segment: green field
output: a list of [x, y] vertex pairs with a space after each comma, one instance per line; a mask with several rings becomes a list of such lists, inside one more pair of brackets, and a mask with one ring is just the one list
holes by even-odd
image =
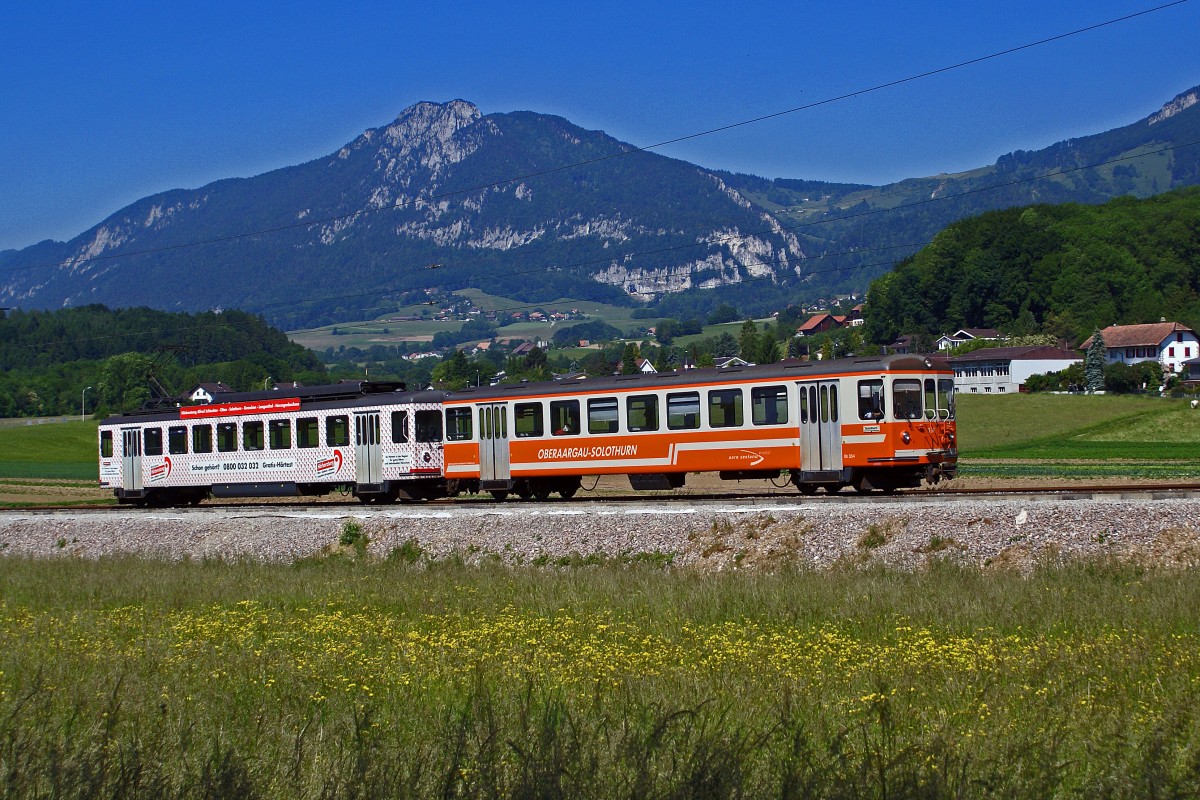
[[1193, 410], [1187, 400], [1134, 396], [1030, 394], [1026, 395], [988, 396], [958, 395], [958, 435], [963, 475], [1006, 477], [1043, 476], [1077, 478], [1118, 476], [1160, 479], [1200, 477], [1200, 410]]
[[[345, 323], [287, 332], [291, 340], [312, 350], [323, 351], [329, 347], [352, 346], [365, 349], [378, 344], [388, 345], [406, 341], [429, 341], [436, 332], [461, 330], [462, 320], [397, 322], [387, 321], [397, 316], [417, 315], [430, 310], [429, 306], [419, 305], [407, 307], [372, 320]], [[576, 309], [587, 315], [588, 319], [572, 320], [555, 324], [540, 322], [519, 322], [498, 329], [497, 337], [538, 338], [550, 339], [559, 326], [568, 326], [597, 319], [601, 319], [625, 331], [654, 324], [651, 320], [632, 320], [632, 308], [564, 298], [535, 305], [487, 294], [477, 289], [462, 289], [454, 293], [471, 300], [482, 311], [528, 311], [538, 309]], [[340, 332], [336, 337], [332, 333], [334, 327]]]
[[1098, 564], [1039, 569], [1029, 576], [940, 566], [915, 575], [873, 570], [702, 575], [627, 564], [537, 569], [431, 561], [411, 545], [380, 561], [337, 556], [286, 565], [0, 558], [0, 753], [5, 797], [265, 798], [453, 797], [718, 798], [1186, 797], [1200, 788], [1200, 640], [1195, 617], [1200, 588], [1194, 574]]
[[95, 480], [97, 468], [97, 422], [89, 420], [29, 425], [0, 426], [0, 478], [50, 478], [54, 479]]

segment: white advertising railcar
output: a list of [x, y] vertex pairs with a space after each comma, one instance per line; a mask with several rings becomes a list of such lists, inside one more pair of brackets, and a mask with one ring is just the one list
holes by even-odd
[[400, 499], [422, 499], [444, 493], [442, 437], [444, 391], [407, 392], [401, 384], [354, 382], [334, 385], [226, 395], [210, 404], [138, 412], [110, 417], [99, 426], [99, 485], [113, 489], [119, 502], [138, 505], [196, 504], [208, 497], [255, 497], [320, 496], [342, 487], [366, 502], [390, 502]]

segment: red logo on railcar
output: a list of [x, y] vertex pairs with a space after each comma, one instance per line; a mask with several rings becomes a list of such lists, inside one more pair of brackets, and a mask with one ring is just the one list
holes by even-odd
[[170, 457], [164, 457], [164, 463], [152, 467], [149, 472], [149, 477], [151, 482], [156, 482], [164, 480], [171, 474], [172, 468], [172, 463]]
[[332, 457], [318, 462], [316, 466], [316, 471], [318, 476], [323, 476], [335, 474], [341, 470], [343, 461], [342, 455], [340, 451], [335, 450]]

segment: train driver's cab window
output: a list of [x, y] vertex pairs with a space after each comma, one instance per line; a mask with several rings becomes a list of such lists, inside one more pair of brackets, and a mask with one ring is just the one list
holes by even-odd
[[658, 399], [657, 395], [633, 395], [627, 399], [627, 427], [629, 431], [637, 432], [646, 431], [655, 431], [659, 430]]
[[212, 427], [209, 423], [192, 426], [192, 449], [194, 453], [212, 453]]
[[938, 416], [942, 419], [955, 419], [955, 406], [954, 397], [955, 393], [954, 382], [953, 378], [942, 378], [938, 380]]
[[237, 450], [237, 427], [236, 423], [218, 423], [216, 432], [217, 434], [217, 450], [220, 452], [233, 452]]
[[751, 391], [752, 405], [752, 420], [755, 425], [773, 425], [786, 424], [788, 420], [788, 403], [787, 390], [785, 386], [754, 387]]
[[186, 426], [173, 426], [168, 428], [168, 452], [173, 455], [180, 454], [185, 454], [188, 452], [187, 443], [187, 430]]
[[326, 439], [328, 447], [348, 446], [350, 440], [348, 418], [346, 415], [329, 416], [326, 421]]
[[858, 382], [858, 408], [859, 418], [863, 420], [878, 420], [883, 419], [885, 412], [884, 384], [882, 380], [864, 380]]
[[699, 411], [700, 407], [700, 397], [698, 392], [684, 392], [667, 394], [667, 428], [674, 430], [698, 429], [700, 425]]
[[543, 406], [539, 401], [531, 403], [519, 403], [514, 405], [514, 424], [515, 434], [517, 438], [538, 437], [544, 436]]
[[417, 410], [415, 414], [415, 437], [417, 442], [429, 443], [442, 441], [442, 415], [440, 411], [434, 410]]
[[618, 401], [616, 397], [589, 399], [587, 403], [588, 419], [588, 429], [590, 434], [600, 434], [617, 433], [619, 426], [619, 412]]
[[100, 454], [102, 458], [111, 458], [114, 452], [113, 445], [113, 436], [111, 431], [102, 431], [100, 435]]
[[250, 421], [243, 423], [243, 449], [247, 451], [256, 451], [264, 449], [264, 423], [261, 421]]
[[472, 412], [470, 408], [453, 408], [446, 411], [446, 440], [451, 441], [460, 441], [472, 439]]
[[301, 448], [314, 448], [319, 446], [319, 428], [318, 419], [314, 417], [300, 418], [296, 420], [297, 447]]
[[158, 456], [163, 454], [162, 428], [146, 428], [143, 432], [144, 441], [143, 454], [147, 456]]
[[391, 413], [391, 439], [393, 443], [408, 443], [409, 439], [409, 433], [408, 429], [409, 421], [409, 415], [407, 410], [398, 410]]
[[269, 424], [269, 443], [271, 449], [291, 449], [291, 427], [290, 420], [284, 419], [282, 420], [272, 420]]
[[714, 390], [708, 392], [708, 411], [710, 427], [716, 428], [723, 427], [735, 427], [743, 425], [742, 398], [742, 389], [726, 389], [724, 390]]
[[894, 415], [897, 419], [912, 420], [922, 418], [922, 388], [919, 380], [893, 380], [893, 405]]
[[551, 430], [553, 435], [558, 436], [579, 434], [581, 430], [580, 407], [579, 400], [567, 400], [565, 401], [551, 401], [550, 406]]

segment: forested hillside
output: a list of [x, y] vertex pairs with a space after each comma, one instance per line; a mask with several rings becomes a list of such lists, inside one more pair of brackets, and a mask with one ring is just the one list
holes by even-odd
[[[53, 311], [14, 311], [0, 321], [0, 417], [51, 415], [78, 413], [85, 401], [89, 409], [114, 411], [132, 408], [150, 397], [147, 378], [152, 369], [161, 383], [176, 392], [191, 390], [197, 383], [222, 381], [239, 391], [262, 387], [266, 380], [323, 381], [325, 369], [316, 356], [255, 316], [238, 311], [193, 314], [161, 312], [145, 308], [111, 310], [99, 304], [86, 307]], [[162, 346], [170, 346], [171, 352], [155, 351]], [[85, 398], [84, 388], [92, 387]]]
[[1078, 343], [1098, 327], [1158, 321], [1162, 317], [1196, 327], [1200, 324], [1200, 189], [1188, 188], [1146, 199], [1123, 197], [1098, 206], [1073, 204], [1032, 206], [991, 212], [952, 224], [936, 236], [932, 243], [871, 284], [867, 299], [866, 337], [872, 342], [890, 342], [903, 333], [936, 335], [965, 327], [992, 327], [1015, 335], [1044, 332]]

